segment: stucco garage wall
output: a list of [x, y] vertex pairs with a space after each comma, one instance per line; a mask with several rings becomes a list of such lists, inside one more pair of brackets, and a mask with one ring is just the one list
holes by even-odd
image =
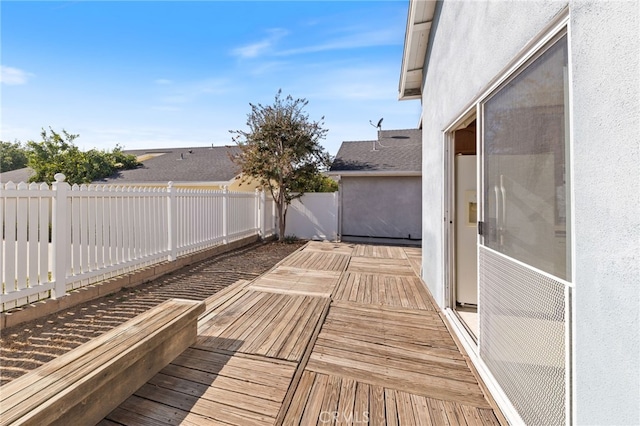
[[405, 239], [409, 238], [419, 240], [421, 233], [421, 180], [420, 176], [412, 177], [343, 177], [341, 178], [342, 226], [342, 235], [345, 240], [350, 236], [389, 238]]

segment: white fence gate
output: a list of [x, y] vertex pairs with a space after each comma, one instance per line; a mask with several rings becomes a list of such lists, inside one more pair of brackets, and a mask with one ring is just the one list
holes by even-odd
[[51, 297], [58, 298], [65, 295], [66, 291], [81, 287], [166, 260], [173, 261], [179, 256], [253, 235], [269, 236], [275, 233], [274, 203], [261, 192], [230, 192], [226, 190], [191, 190], [174, 188], [171, 183], [165, 188], [127, 187], [103, 185], [68, 185], [64, 180], [64, 175], [58, 174], [52, 188], [45, 184], [8, 183], [0, 187], [0, 235], [2, 239], [0, 246], [0, 306], [2, 311]]
[[306, 193], [301, 197], [294, 200], [289, 207], [287, 214], [286, 228], [285, 233], [303, 239], [325, 240], [336, 241], [338, 238], [338, 213], [339, 201], [338, 192], [332, 193]]

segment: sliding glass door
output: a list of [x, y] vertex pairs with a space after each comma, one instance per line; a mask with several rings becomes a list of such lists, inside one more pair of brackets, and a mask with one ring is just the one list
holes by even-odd
[[480, 103], [481, 119], [481, 235], [478, 259], [480, 323], [479, 353], [527, 424], [555, 424], [564, 422], [566, 413], [565, 401], [568, 345], [567, 327], [571, 280], [570, 189], [568, 120], [567, 33], [560, 33], [543, 46]]

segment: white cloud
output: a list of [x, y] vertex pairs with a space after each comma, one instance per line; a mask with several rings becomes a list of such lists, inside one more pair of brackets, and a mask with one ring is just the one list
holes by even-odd
[[260, 41], [233, 49], [231, 53], [235, 56], [238, 56], [242, 58], [254, 58], [270, 52], [277, 42], [288, 34], [287, 30], [279, 28], [275, 28], [267, 31], [269, 36]]
[[382, 101], [397, 102], [397, 95], [396, 86], [388, 82], [395, 82], [397, 71], [394, 63], [379, 65], [369, 63], [349, 64], [334, 62], [327, 72], [320, 69], [306, 69], [306, 76], [313, 80], [315, 84], [303, 95], [309, 99], [355, 101], [365, 102], [376, 101]]
[[156, 111], [171, 112], [181, 111], [181, 108], [176, 107], [172, 106], [155, 106], [151, 108]]
[[289, 62], [285, 61], [268, 61], [270, 62], [265, 62], [261, 64], [255, 64], [249, 69], [249, 73], [256, 76], [268, 73], [272, 73], [281, 71], [285, 70], [289, 68]]
[[275, 29], [269, 30], [269, 35], [260, 41], [233, 49], [231, 54], [243, 58], [255, 58], [264, 56], [281, 57], [328, 51], [354, 49], [379, 46], [400, 45], [403, 41], [402, 34], [403, 29], [392, 27], [384, 29], [380, 28], [374, 31], [360, 27], [353, 27], [349, 28], [342, 28], [339, 32], [342, 36], [334, 36], [322, 42], [305, 46], [284, 49], [282, 48], [278, 49], [278, 42], [284, 37], [290, 33], [283, 29]]
[[170, 104], [174, 106], [177, 104], [187, 104], [192, 102], [203, 96], [220, 95], [228, 93], [233, 90], [231, 83], [228, 79], [222, 78], [211, 78], [190, 82], [171, 85], [171, 88], [164, 95], [160, 97], [160, 101], [166, 104]]
[[154, 82], [155, 84], [160, 85], [169, 85], [173, 83], [172, 80], [166, 79], [156, 79]]
[[7, 85], [22, 85], [26, 84], [29, 78], [33, 76], [33, 74], [17, 68], [10, 67], [4, 66], [0, 66], [0, 82]]
[[344, 37], [326, 41], [328, 42], [303, 47], [284, 50], [276, 53], [279, 56], [288, 56], [300, 54], [339, 50], [354, 49], [359, 48], [400, 44], [402, 43], [402, 39], [398, 38], [396, 32], [392, 29], [382, 30], [360, 32], [351, 34]]

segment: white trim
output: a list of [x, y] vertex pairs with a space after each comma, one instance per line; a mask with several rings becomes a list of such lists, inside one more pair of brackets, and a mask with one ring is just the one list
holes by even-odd
[[410, 1], [406, 27], [405, 32], [405, 37], [404, 48], [401, 65], [401, 70], [399, 86], [399, 100], [420, 98], [422, 94], [409, 97], [405, 97], [404, 94], [406, 86], [406, 77], [408, 65], [409, 54], [411, 47], [413, 36], [413, 28], [416, 5], [414, 1]]
[[422, 171], [334, 171], [326, 173], [330, 176], [349, 177], [374, 177], [378, 176], [399, 177], [422, 177]]
[[[422, 89], [424, 81], [424, 62], [429, 45], [432, 22], [435, 14], [436, 0], [410, 0], [408, 9], [407, 22], [405, 32], [404, 46], [401, 65], [401, 70], [398, 91], [398, 100], [421, 99], [423, 91]], [[418, 53], [418, 58], [419, 68], [409, 69], [409, 62], [413, 46], [419, 46], [420, 40], [422, 36], [426, 36], [426, 45], [424, 49], [424, 53]], [[417, 89], [419, 93], [408, 95], [405, 93], [407, 89], [407, 78], [410, 73], [419, 73], [420, 80], [419, 87], [411, 87], [412, 91]]]
[[[442, 160], [443, 168], [442, 176], [443, 188], [442, 200], [444, 224], [442, 232], [443, 249], [442, 264], [442, 271], [444, 287], [444, 299], [442, 307], [454, 308], [455, 300], [454, 296], [456, 279], [455, 264], [452, 260], [455, 259], [455, 230], [453, 224], [456, 218], [455, 201], [455, 145], [455, 131], [466, 127], [475, 119], [477, 119], [477, 110], [474, 106], [470, 106], [452, 122], [447, 126], [443, 132], [443, 156]], [[476, 140], [476, 152], [479, 147]], [[478, 176], [476, 176], [476, 182], [478, 182]]]
[[450, 124], [445, 127], [444, 132], [452, 132], [461, 128], [467, 127], [476, 117], [476, 104], [479, 102], [474, 102], [469, 105], [463, 110], [464, 112], [457, 116]]
[[567, 49], [568, 89], [568, 103], [567, 107], [569, 116], [569, 167], [568, 174], [570, 186], [570, 224], [569, 229], [571, 257], [571, 281], [574, 287], [569, 291], [570, 299], [570, 305], [569, 303], [570, 314], [569, 318], [571, 323], [567, 330], [570, 344], [566, 351], [571, 353], [568, 357], [567, 371], [565, 372], [568, 382], [566, 388], [567, 391], [566, 400], [567, 425], [575, 424], [577, 417], [577, 405], [574, 400], [574, 397], [577, 393], [576, 381], [573, 374], [576, 370], [575, 342], [576, 330], [576, 314], [575, 295], [577, 283], [576, 280], [576, 261], [577, 257], [575, 240], [576, 230], [575, 223], [576, 225], [575, 212], [576, 212], [574, 183], [575, 181], [574, 166], [575, 162], [574, 149], [573, 95], [572, 48], [572, 30], [571, 21], [567, 15], [566, 22]]
[[[92, 185], [120, 186], [123, 187], [155, 187], [166, 188], [169, 181], [164, 181], [128, 182], [114, 182], [116, 181], [102, 182], [93, 182]], [[227, 186], [231, 184], [235, 181], [235, 177], [229, 181], [173, 181], [173, 187], [184, 186], [200, 187], [217, 186]]]
[[565, 359], [565, 425], [571, 425], [573, 416], [572, 409], [573, 405], [572, 400], [572, 389], [573, 375], [572, 360], [574, 351], [573, 348], [572, 330], [574, 323], [571, 318], [573, 310], [572, 307], [574, 297], [573, 296], [572, 287], [565, 286], [564, 290], [565, 304]]
[[444, 285], [444, 301], [443, 308], [450, 308], [455, 303], [454, 296], [455, 269], [453, 261], [455, 258], [453, 240], [456, 238], [452, 228], [452, 222], [455, 217], [455, 207], [453, 189], [453, 175], [454, 163], [451, 145], [453, 143], [452, 132], [443, 132], [443, 155], [442, 162], [444, 167], [442, 173], [443, 191], [441, 200], [443, 208], [442, 246], [443, 250], [442, 261], [442, 281]]
[[484, 383], [498, 406], [510, 425], [524, 425], [525, 423], [522, 419], [513, 405], [498, 383], [493, 375], [480, 356], [474, 344], [470, 343], [471, 338], [463, 324], [462, 324], [453, 310], [447, 307], [444, 311], [446, 319], [455, 333]]
[[532, 271], [536, 273], [558, 282], [562, 284], [566, 287], [573, 288], [575, 285], [567, 281], [552, 274], [546, 272], [519, 260], [506, 255], [495, 250], [482, 244], [482, 248], [502, 258]]

